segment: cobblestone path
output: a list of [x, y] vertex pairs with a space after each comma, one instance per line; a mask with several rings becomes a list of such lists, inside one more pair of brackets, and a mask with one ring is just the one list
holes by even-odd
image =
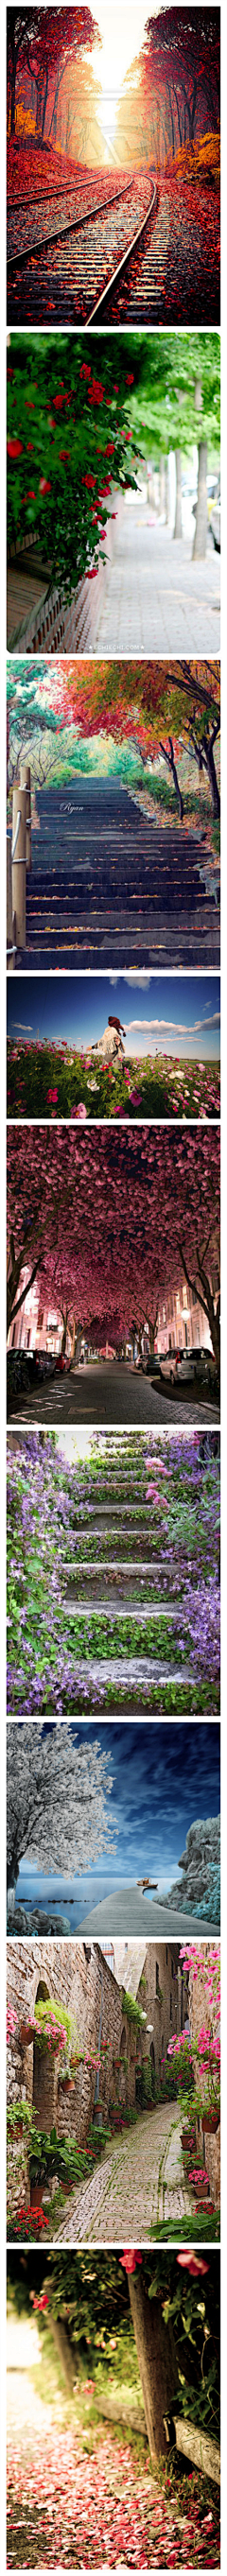
[[173, 542], [162, 523], [153, 526], [148, 504], [138, 505], [126, 505], [115, 534], [114, 556], [106, 572], [104, 590], [92, 647], [93, 652], [104, 656], [122, 654], [172, 654], [205, 655], [219, 651], [219, 633], [220, 567], [218, 559], [209, 545], [205, 560], [192, 560], [192, 536]]
[[71, 2200], [65, 2223], [54, 2242], [123, 2244], [133, 2238], [138, 2245], [150, 2241], [151, 2230], [165, 2219], [169, 2220], [170, 2236], [172, 2223], [191, 2214], [192, 2198], [185, 2189], [180, 2134], [179, 2106], [175, 2111], [173, 2104], [167, 2103], [140, 2117], [132, 2130], [107, 2147], [90, 2183]]

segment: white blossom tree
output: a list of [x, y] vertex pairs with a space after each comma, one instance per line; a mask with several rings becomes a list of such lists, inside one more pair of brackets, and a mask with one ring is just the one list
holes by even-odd
[[99, 1741], [77, 1745], [71, 1726], [54, 1723], [46, 1734], [41, 1724], [20, 1722], [7, 1727], [7, 1885], [12, 1888], [16, 1886], [20, 1860], [27, 1856], [48, 1876], [51, 1869], [60, 1870], [68, 1878], [72, 1873], [82, 1874], [104, 1851], [115, 1852], [116, 1846], [110, 1838], [106, 1801], [112, 1787], [112, 1776], [107, 1768], [108, 1756], [101, 1752]]

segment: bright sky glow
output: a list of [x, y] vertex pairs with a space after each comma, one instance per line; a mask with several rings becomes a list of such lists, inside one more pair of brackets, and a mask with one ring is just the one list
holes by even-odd
[[128, 69], [141, 48], [144, 38], [147, 10], [135, 0], [121, 8], [117, 1], [117, 6], [102, 6], [97, 8], [97, 19], [102, 42], [102, 50], [95, 46], [92, 56], [92, 67], [95, 77], [101, 85], [102, 97], [97, 105], [97, 116], [105, 138], [110, 160], [114, 141], [117, 112], [122, 86]]

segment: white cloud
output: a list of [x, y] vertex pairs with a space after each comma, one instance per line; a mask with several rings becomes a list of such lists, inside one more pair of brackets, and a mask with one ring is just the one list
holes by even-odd
[[126, 1025], [126, 1034], [130, 1030], [135, 1029], [159, 1033], [163, 1033], [167, 1035], [172, 1034], [176, 1037], [184, 1037], [188, 1038], [200, 1032], [203, 1033], [204, 1029], [220, 1027], [220, 1013], [216, 1013], [205, 1022], [201, 1020], [194, 1023], [191, 1028], [186, 1024], [181, 1024], [176, 1021], [169, 1021], [162, 1019], [135, 1019]]

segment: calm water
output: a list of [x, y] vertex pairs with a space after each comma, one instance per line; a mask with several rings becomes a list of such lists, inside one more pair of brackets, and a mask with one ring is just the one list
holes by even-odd
[[[125, 1884], [133, 1885], [133, 1875], [126, 1881], [123, 1873], [116, 1878], [101, 1874], [94, 1877], [94, 1872], [85, 1874], [82, 1878], [74, 1881], [57, 1880], [54, 1876], [51, 1882], [34, 1873], [21, 1869], [16, 1892], [16, 1900], [23, 1902], [33, 1908], [39, 1906], [50, 1913], [62, 1911], [68, 1918], [70, 1932], [75, 1932], [93, 1906], [100, 1904], [107, 1896]], [[168, 1891], [175, 1873], [174, 1867], [167, 1879], [160, 1877], [157, 1881], [157, 1895]]]

